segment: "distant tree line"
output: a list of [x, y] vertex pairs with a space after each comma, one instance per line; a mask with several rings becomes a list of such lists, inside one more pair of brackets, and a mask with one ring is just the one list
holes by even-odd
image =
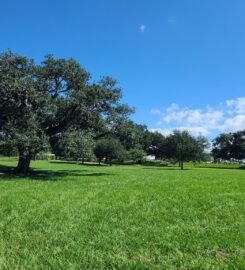
[[[165, 159], [177, 162], [182, 170], [184, 161], [190, 161], [199, 162], [208, 158], [205, 150], [209, 145], [207, 139], [201, 136], [196, 138], [192, 136], [186, 131], [175, 131], [170, 135], [166, 137], [159, 133], [149, 131], [146, 126], [134, 123], [129, 117], [133, 110], [126, 104], [121, 103], [122, 92], [115, 80], [109, 77], [104, 77], [98, 82], [93, 81], [89, 73], [85, 70], [73, 59], [56, 59], [51, 55], [47, 55], [41, 64], [35, 64], [33, 60], [8, 51], [0, 54], [0, 154], [10, 155], [14, 154], [19, 156], [16, 172], [25, 173], [29, 170], [31, 161], [38, 153], [50, 151], [60, 158], [85, 161], [96, 159], [110, 164], [114, 161], [122, 162], [129, 159], [139, 164], [146, 155], [152, 155], [159, 159]], [[230, 158], [234, 156], [244, 159], [244, 132], [227, 135], [223, 134], [214, 141], [213, 154], [215, 158]]]

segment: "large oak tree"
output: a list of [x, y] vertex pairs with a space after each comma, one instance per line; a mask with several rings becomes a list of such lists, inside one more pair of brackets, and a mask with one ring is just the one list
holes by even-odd
[[93, 130], [95, 138], [99, 138], [111, 131], [119, 118], [124, 120], [131, 111], [129, 107], [120, 103], [121, 91], [116, 85], [116, 81], [108, 77], [104, 77], [98, 82], [92, 82], [90, 74], [86, 71], [73, 59], [56, 59], [51, 55], [46, 56], [44, 60], [40, 65], [36, 65], [33, 60], [23, 56], [17, 55], [11, 52], [5, 52], [0, 55], [0, 137], [2, 144], [16, 146], [19, 154], [19, 160], [16, 171], [24, 173], [29, 170], [31, 160], [37, 152], [47, 149], [55, 145], [63, 133], [70, 129], [75, 130]]

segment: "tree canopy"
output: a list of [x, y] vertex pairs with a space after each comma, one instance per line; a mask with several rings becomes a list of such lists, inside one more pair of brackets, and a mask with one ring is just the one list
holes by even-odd
[[53, 150], [57, 156], [61, 157], [65, 159], [77, 160], [81, 159], [83, 163], [86, 160], [91, 160], [93, 157], [93, 152], [95, 143], [92, 136], [92, 133], [88, 131], [78, 130], [69, 130], [65, 132], [64, 132], [62, 136], [62, 137], [53, 148]]
[[111, 165], [113, 160], [123, 161], [126, 155], [126, 151], [122, 144], [120, 143], [118, 139], [112, 137], [100, 139], [97, 143], [95, 147], [94, 153], [97, 158], [99, 162], [99, 163], [103, 160]]
[[199, 156], [200, 152], [203, 152], [204, 150], [198, 142], [188, 131], [184, 131], [174, 130], [173, 133], [168, 136], [164, 145], [164, 152], [167, 158], [173, 158], [178, 161], [181, 168], [183, 171], [183, 165], [184, 161], [196, 161]]
[[220, 159], [229, 160], [233, 158], [234, 159], [240, 160], [245, 159], [245, 130], [241, 131], [240, 131], [233, 133], [221, 134], [213, 140], [213, 146], [212, 153], [214, 157], [215, 160]]
[[27, 172], [29, 169], [30, 161], [37, 152], [44, 150], [55, 145], [61, 136], [62, 133], [72, 128], [73, 130], [80, 129], [85, 130], [92, 129], [95, 137], [99, 137], [110, 131], [119, 119], [125, 119], [132, 111], [128, 106], [120, 103], [121, 96], [121, 89], [117, 87], [117, 82], [109, 77], [104, 77], [98, 82], [92, 82], [90, 74], [86, 71], [73, 59], [56, 59], [51, 55], [47, 55], [40, 65], [35, 64], [33, 60], [23, 56], [17, 55], [11, 52], [0, 53], [0, 127], [1, 141], [7, 145], [10, 144], [16, 147], [19, 153], [19, 162], [17, 168], [17, 172]]

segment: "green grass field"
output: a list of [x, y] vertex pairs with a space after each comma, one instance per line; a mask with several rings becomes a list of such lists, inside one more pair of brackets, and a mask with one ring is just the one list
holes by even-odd
[[[245, 170], [212, 168], [188, 168], [182, 171], [175, 167], [151, 167], [136, 165], [114, 166], [111, 167], [37, 161], [31, 163], [36, 172], [26, 178], [0, 173], [0, 269], [166, 269], [245, 269]], [[0, 164], [11, 166], [16, 165], [16, 159], [0, 158]]]

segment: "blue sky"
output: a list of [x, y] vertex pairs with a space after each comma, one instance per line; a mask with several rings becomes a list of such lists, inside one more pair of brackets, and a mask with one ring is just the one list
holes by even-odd
[[38, 63], [46, 53], [51, 53], [58, 57], [73, 57], [97, 79], [102, 75], [109, 75], [118, 80], [123, 90], [124, 96], [123, 101], [136, 108], [136, 112], [132, 117], [136, 122], [147, 124], [149, 128], [168, 134], [173, 128], [188, 129], [191, 133], [196, 135], [200, 133], [211, 138], [221, 132], [234, 131], [245, 128], [245, 3], [241, 0], [177, 0], [140, 0], [85, 0], [46, 0], [38, 1], [0, 0], [1, 5], [0, 28], [0, 51], [9, 50], [34, 58]]

